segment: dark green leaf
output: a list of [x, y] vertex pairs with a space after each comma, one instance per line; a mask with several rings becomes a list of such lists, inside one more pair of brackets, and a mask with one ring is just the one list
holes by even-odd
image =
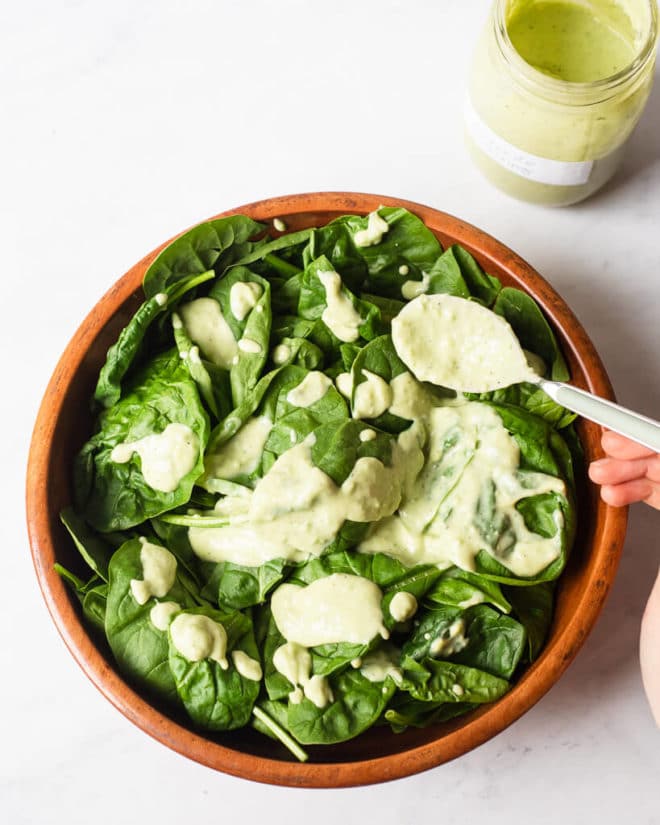
[[513, 612], [525, 628], [527, 636], [529, 662], [534, 661], [538, 656], [545, 642], [553, 616], [553, 603], [555, 586], [555, 582], [543, 582], [535, 585], [504, 588], [506, 594], [513, 607]]
[[[101, 414], [96, 434], [84, 446], [76, 460], [74, 484], [77, 509], [92, 526], [101, 531], [121, 530], [138, 524], [167, 510], [188, 502], [195, 482], [203, 470], [203, 456], [208, 438], [208, 418], [201, 404], [196, 386], [175, 350], [157, 357], [137, 376], [128, 393], [112, 407]], [[114, 447], [119, 444], [135, 442], [144, 437], [161, 433], [173, 422], [190, 428], [197, 440], [197, 453], [194, 465], [180, 480], [172, 492], [157, 490], [148, 485], [141, 471], [141, 459], [135, 452], [127, 463], [118, 463], [111, 458]]]
[[566, 382], [570, 377], [565, 361], [558, 346], [555, 336], [537, 304], [529, 295], [515, 288], [506, 287], [501, 290], [493, 307], [493, 311], [503, 316], [513, 329], [523, 348], [540, 356], [549, 368], [551, 379]]
[[66, 507], [60, 513], [60, 519], [66, 528], [74, 542], [78, 551], [89, 567], [105, 581], [108, 581], [108, 565], [114, 549], [110, 544], [92, 530], [87, 524], [75, 511], [72, 507]]
[[226, 669], [218, 662], [210, 658], [203, 658], [198, 661], [189, 661], [175, 646], [170, 631], [169, 665], [175, 681], [178, 694], [192, 720], [198, 725], [209, 730], [228, 730], [243, 727], [249, 722], [259, 691], [259, 682], [244, 677], [235, 669], [229, 651], [239, 649], [258, 662], [259, 658], [250, 619], [241, 613], [226, 614], [209, 608], [200, 608], [184, 611], [189, 615], [202, 615], [223, 625], [227, 634], [227, 653], [228, 665]]
[[[133, 538], [120, 547], [112, 557], [109, 568], [109, 578], [105, 616], [105, 627], [107, 638], [120, 670], [137, 686], [170, 700], [176, 697], [175, 685], [168, 663], [168, 643], [167, 632], [156, 627], [151, 620], [150, 614], [157, 601], [153, 596], [141, 605], [135, 600], [131, 585], [132, 580], [142, 580], [144, 576], [141, 554], [143, 543]], [[183, 608], [193, 606], [194, 602], [184, 586], [177, 571], [173, 586], [158, 600], [175, 602]]]
[[189, 277], [214, 269], [219, 275], [223, 269], [239, 256], [244, 257], [250, 252], [251, 245], [247, 242], [263, 229], [262, 225], [245, 216], [235, 215], [203, 223], [196, 226], [184, 233], [161, 251], [145, 273], [143, 284], [145, 293], [148, 298], [167, 291]]
[[334, 700], [323, 708], [318, 708], [310, 700], [305, 698], [298, 704], [288, 703], [288, 728], [298, 741], [304, 744], [333, 744], [353, 738], [371, 726], [379, 718], [397, 687], [389, 676], [384, 682], [370, 682], [356, 670], [351, 669], [329, 678]]
[[444, 660], [425, 659], [421, 662], [403, 658], [402, 663], [404, 670], [404, 681], [402, 687], [415, 699], [429, 703], [454, 702], [476, 704], [491, 702], [501, 697], [509, 688], [509, 682], [480, 670]]

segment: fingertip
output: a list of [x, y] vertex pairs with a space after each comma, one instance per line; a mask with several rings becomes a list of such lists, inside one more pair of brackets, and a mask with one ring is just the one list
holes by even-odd
[[603, 474], [605, 470], [605, 465], [608, 459], [600, 459], [590, 463], [588, 470], [588, 475], [591, 480], [596, 483], [600, 483], [603, 479]]
[[629, 482], [618, 484], [606, 484], [601, 487], [601, 497], [604, 502], [613, 507], [622, 507], [633, 503], [647, 500], [652, 495], [653, 491], [652, 485], [646, 479], [637, 479]]
[[619, 490], [617, 485], [605, 485], [601, 487], [600, 494], [602, 500], [607, 504], [614, 507], [618, 507], [625, 506], [626, 502], [622, 501], [621, 491]]
[[654, 451], [639, 444], [638, 443], [615, 432], [605, 430], [601, 437], [601, 445], [606, 454], [615, 458], [625, 460], [632, 460], [640, 458], [646, 458], [654, 455]]

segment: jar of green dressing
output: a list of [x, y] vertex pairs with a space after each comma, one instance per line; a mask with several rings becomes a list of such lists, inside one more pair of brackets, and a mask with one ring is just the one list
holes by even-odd
[[657, 0], [495, 0], [490, 19], [477, 46], [471, 70], [465, 118], [467, 146], [480, 169], [496, 186], [514, 197], [545, 205], [568, 205], [584, 199], [601, 187], [616, 172], [626, 143], [643, 110], [652, 84], [658, 28]]

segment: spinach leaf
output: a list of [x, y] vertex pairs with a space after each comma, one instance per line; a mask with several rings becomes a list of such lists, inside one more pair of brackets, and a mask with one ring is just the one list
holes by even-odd
[[526, 383], [521, 383], [502, 389], [480, 394], [470, 394], [466, 396], [472, 400], [489, 401], [499, 404], [505, 404], [517, 407], [521, 407], [533, 414], [543, 419], [552, 427], [558, 430], [567, 428], [577, 415], [564, 408], [551, 399], [544, 391], [532, 384]]
[[492, 675], [481, 670], [452, 662], [427, 658], [420, 662], [415, 659], [403, 657], [401, 664], [404, 670], [402, 689], [410, 693], [413, 698], [425, 702], [437, 703], [444, 702], [454, 702], [480, 704], [494, 701], [506, 693], [509, 688], [509, 681]]
[[118, 401], [121, 395], [121, 384], [144, 345], [145, 337], [154, 321], [166, 314], [173, 304], [185, 293], [191, 290], [213, 277], [213, 271], [203, 271], [193, 276], [183, 279], [168, 290], [161, 291], [147, 298], [133, 315], [127, 326], [123, 328], [116, 343], [109, 348], [105, 362], [100, 372], [94, 395], [95, 402], [101, 407], [110, 408]]
[[107, 582], [95, 573], [86, 583], [73, 573], [56, 562], [54, 569], [70, 587], [78, 598], [85, 618], [91, 627], [105, 636], [105, 615], [107, 596]]
[[400, 592], [407, 592], [414, 596], [419, 604], [442, 574], [436, 565], [417, 565], [407, 571], [393, 583], [389, 585], [383, 599], [382, 606], [386, 628], [391, 629], [398, 624], [392, 616], [389, 609], [392, 599]]
[[[302, 264], [303, 249], [307, 244], [314, 230], [310, 228], [282, 235], [274, 239], [266, 241], [241, 255], [233, 263], [237, 266], [251, 266], [255, 268], [262, 262], [272, 261], [274, 253], [280, 258], [284, 257], [286, 261], [293, 259], [298, 263]], [[298, 265], [295, 269], [301, 269]]]
[[371, 440], [362, 441], [359, 434], [370, 427], [351, 418], [340, 424], [322, 425], [314, 431], [316, 438], [311, 451], [313, 463], [332, 478], [337, 485], [341, 485], [348, 477], [358, 459], [364, 457], [374, 457], [389, 467], [391, 462], [393, 440], [389, 435], [379, 432]]
[[339, 348], [342, 370], [346, 372], [350, 372], [357, 357], [364, 348], [360, 345], [344, 343]]
[[264, 676], [264, 683], [268, 698], [272, 701], [286, 699], [294, 688], [287, 678], [276, 669], [272, 659], [277, 649], [288, 642], [280, 632], [272, 615], [270, 604], [266, 604], [258, 610], [255, 620], [256, 637], [263, 654]]
[[108, 408], [117, 402], [121, 394], [121, 381], [131, 365], [141, 346], [149, 326], [158, 316], [165, 312], [165, 305], [154, 296], [143, 303], [132, 317], [128, 325], [122, 330], [116, 343], [112, 345], [108, 351], [105, 363], [100, 372], [94, 395], [94, 399], [99, 405]]
[[556, 511], [561, 508], [564, 498], [555, 493], [546, 493], [525, 498], [518, 502], [516, 508], [523, 516], [527, 529], [546, 538], [551, 538], [557, 534], [558, 528], [555, 518]]
[[288, 703], [287, 728], [301, 744], [332, 744], [345, 741], [354, 737], [373, 725], [382, 714], [396, 688], [392, 679], [387, 677], [384, 682], [370, 682], [357, 670], [352, 669], [329, 677], [333, 697], [333, 701], [323, 708], [318, 708], [306, 697], [298, 704]]
[[[298, 407], [289, 396], [308, 376], [310, 371], [300, 366], [290, 365], [281, 368], [279, 374], [270, 384], [263, 396], [258, 407], [259, 414], [265, 416], [273, 422], [275, 426], [267, 443], [267, 449], [272, 448], [275, 439], [283, 437], [290, 447], [293, 442], [290, 431], [291, 427], [297, 436], [294, 442], [299, 442], [310, 432], [321, 424], [348, 419], [348, 410], [346, 402], [333, 385], [329, 386], [321, 397], [306, 407]], [[309, 425], [303, 424], [306, 419]], [[298, 418], [299, 424], [295, 424]]]
[[472, 298], [489, 307], [496, 299], [502, 285], [498, 279], [485, 273], [470, 253], [459, 245], [453, 245], [446, 250], [424, 271], [420, 273], [421, 277], [415, 277], [402, 284], [402, 292], [412, 291], [403, 297], [410, 297], [415, 294], [414, 283], [419, 282], [418, 291], [430, 294], [448, 294], [468, 299]]
[[316, 646], [311, 650], [312, 660], [312, 670], [315, 675], [328, 676], [338, 671], [346, 669], [351, 663], [360, 661], [373, 647], [377, 645], [380, 639], [375, 639], [366, 644], [344, 642], [332, 643]]
[[286, 566], [286, 562], [281, 559], [274, 559], [258, 567], [249, 567], [228, 562], [218, 563], [215, 575], [219, 586], [213, 599], [224, 609], [240, 610], [263, 603], [269, 594], [284, 578]]
[[340, 340], [333, 330], [325, 322], [323, 315], [328, 306], [326, 288], [321, 278], [321, 274], [335, 271], [333, 265], [325, 256], [321, 256], [310, 263], [301, 276], [297, 314], [305, 320], [321, 322], [313, 328], [310, 338], [327, 354], [337, 352], [342, 341], [353, 341], [359, 338], [370, 340], [387, 331], [382, 322], [379, 309], [366, 301], [359, 299], [342, 283], [340, 289], [341, 297], [348, 302], [359, 316], [360, 320], [355, 330], [350, 332], [355, 338], [344, 337]]
[[114, 548], [106, 541], [93, 531], [72, 507], [66, 507], [60, 513], [60, 519], [72, 538], [79, 553], [90, 568], [104, 581], [108, 581], [108, 567]]
[[487, 274], [469, 252], [464, 248], [457, 244], [451, 247], [454, 257], [460, 268], [462, 276], [472, 296], [480, 301], [485, 305], [490, 307], [501, 293], [501, 282], [495, 277]]
[[361, 298], [377, 307], [380, 311], [382, 320], [385, 325], [389, 325], [394, 317], [402, 310], [405, 305], [404, 301], [399, 300], [392, 298], [388, 298], [372, 293], [363, 292]]
[[410, 574], [398, 560], [383, 554], [366, 554], [346, 551], [327, 553], [317, 558], [312, 559], [294, 570], [289, 579], [292, 584], [307, 585], [316, 580], [335, 573], [343, 573], [367, 578], [382, 588], [393, 587], [399, 582], [405, 582]]
[[552, 380], [567, 381], [570, 377], [567, 366], [558, 346], [555, 336], [537, 304], [530, 296], [518, 289], [507, 287], [501, 290], [493, 307], [493, 311], [504, 317], [513, 329], [523, 348], [540, 356], [549, 368]]
[[503, 556], [509, 553], [514, 547], [518, 539], [510, 517], [498, 510], [495, 482], [491, 479], [484, 484], [478, 501], [474, 519], [474, 524], [483, 540], [491, 549], [496, 556]]
[[[225, 399], [227, 395], [228, 385], [223, 379], [226, 374], [224, 370], [217, 368], [214, 374], [210, 372], [214, 365], [201, 359], [198, 348], [194, 346], [179, 316], [175, 313], [172, 317], [172, 322], [175, 341], [180, 358], [188, 369], [191, 378], [195, 383], [202, 398], [207, 408], [217, 420], [227, 413]], [[219, 390], [223, 383], [225, 392]]]
[[324, 361], [324, 355], [321, 349], [311, 342], [302, 337], [287, 337], [285, 336], [278, 341], [275, 350], [279, 346], [285, 357], [280, 361], [278, 361], [278, 366], [296, 365], [304, 368], [308, 370], [315, 370], [322, 366]]
[[[389, 228], [380, 242], [372, 246], [359, 247], [358, 251], [367, 264], [368, 276], [364, 286], [365, 291], [372, 292], [388, 298], [401, 299], [401, 285], [407, 279], [430, 269], [442, 252], [442, 247], [435, 236], [418, 217], [404, 209], [396, 207], [381, 207], [378, 211], [379, 216], [387, 222]], [[367, 229], [368, 217], [349, 216], [343, 219], [353, 235], [360, 230]], [[408, 267], [408, 274], [404, 275], [399, 271], [402, 266]]]
[[[73, 590], [80, 598], [85, 593], [88, 587], [92, 587], [98, 582], [104, 581], [94, 573], [88, 583], [81, 579], [74, 573], [58, 563], [54, 563], [54, 569], [58, 574]], [[79, 600], [82, 602], [82, 598]]]
[[[128, 393], [112, 407], [100, 414], [97, 433], [86, 443], [77, 457], [74, 469], [74, 488], [76, 509], [96, 530], [108, 531], [125, 529], [188, 501], [195, 481], [203, 469], [203, 455], [208, 437], [208, 418], [201, 404], [196, 386], [175, 350], [156, 357], [135, 379]], [[133, 443], [147, 436], [160, 434], [172, 423], [188, 426], [197, 440], [195, 460], [193, 465], [178, 482], [174, 491], [156, 490], [147, 483], [141, 469], [141, 458], [135, 453], [125, 464], [112, 460], [113, 449], [119, 444]]]
[[299, 271], [292, 277], [285, 279], [277, 279], [271, 280], [272, 292], [272, 306], [274, 314], [279, 317], [290, 315], [295, 316], [300, 298], [303, 275], [303, 271]]
[[478, 605], [467, 609], [463, 615], [465, 626], [464, 634], [467, 641], [464, 648], [450, 656], [451, 661], [471, 666], [503, 679], [511, 679], [522, 657], [527, 641], [524, 626], [510, 616], [502, 615], [486, 605]]
[[[567, 486], [565, 497], [556, 493], [533, 496], [520, 501], [517, 506], [529, 530], [548, 537], [556, 534], [556, 520], [562, 525], [560, 538], [561, 548], [559, 556], [542, 572], [531, 578], [517, 577], [486, 550], [481, 550], [476, 558], [476, 571], [486, 577], [505, 583], [527, 582], [532, 583], [556, 579], [565, 566], [568, 550], [572, 543], [576, 526], [575, 497], [575, 485], [571, 452], [560, 434], [545, 421], [520, 408], [507, 405], [491, 404], [520, 448], [521, 458], [520, 468], [523, 475], [525, 471], [541, 472], [563, 479]], [[482, 532], [486, 542], [506, 553], [507, 524], [493, 525], [499, 533], [495, 536]], [[488, 501], [483, 498], [483, 525], [488, 525]]]
[[[166, 630], [159, 629], [152, 621], [151, 612], [158, 601], [153, 596], [143, 604], [139, 604], [132, 592], [131, 581], [142, 580], [144, 575], [141, 559], [142, 541], [132, 538], [117, 550], [110, 561], [105, 620], [105, 632], [114, 656], [121, 671], [138, 687], [172, 701], [176, 696], [175, 684], [168, 662], [169, 648]], [[192, 607], [194, 603], [177, 570], [174, 581], [169, 590], [160, 600], [175, 602], [182, 608]]]
[[[245, 397], [241, 403], [212, 430], [208, 440], [207, 453], [212, 453], [234, 436], [251, 415], [255, 412], [269, 387], [280, 372], [280, 367], [263, 375], [251, 392]], [[201, 486], [205, 486], [202, 480], [200, 482]]]
[[468, 298], [473, 297], [464, 279], [455, 254], [456, 247], [450, 247], [439, 256], [426, 274], [426, 279], [429, 287], [425, 290], [429, 294], [436, 294], [440, 293], [453, 295], [459, 297]]
[[295, 339], [303, 339], [311, 343], [320, 351], [322, 359], [325, 360], [328, 354], [332, 356], [336, 355], [335, 349], [328, 353], [324, 351], [323, 346], [334, 347], [336, 343], [323, 323], [320, 319], [311, 320], [303, 318], [295, 314], [297, 310], [297, 296], [295, 306], [290, 313], [284, 314], [278, 313], [275, 302], [277, 296], [273, 295], [273, 309], [274, 315], [272, 332], [274, 339], [288, 338]]
[[[356, 415], [355, 400], [360, 384], [368, 380], [368, 376], [365, 371], [379, 377], [389, 384], [396, 377], [408, 371], [397, 354], [390, 335], [383, 335], [374, 339], [361, 348], [352, 362], [351, 370], [352, 374], [352, 394], [353, 414]], [[387, 410], [375, 418], [369, 419], [375, 427], [396, 434], [410, 426], [410, 421], [392, 413]]]
[[[234, 406], [239, 406], [256, 385], [268, 357], [271, 325], [270, 283], [243, 266], [233, 267], [224, 277], [213, 285], [208, 296], [218, 301], [224, 318], [238, 343], [238, 361], [231, 369], [230, 375], [232, 395]], [[232, 291], [237, 284], [247, 284], [254, 285], [262, 291], [252, 307], [242, 319], [235, 316], [236, 305], [232, 303]]]
[[236, 258], [245, 257], [255, 247], [248, 242], [263, 229], [262, 225], [245, 216], [235, 215], [202, 223], [185, 232], [162, 250], [149, 267], [144, 277], [143, 286], [148, 299], [159, 293], [164, 293], [187, 278], [214, 269], [218, 274]]
[[107, 604], [108, 586], [106, 582], [102, 582], [97, 584], [93, 587], [87, 589], [82, 598], [82, 604], [83, 614], [92, 627], [95, 627], [98, 632], [105, 633], [105, 628]]
[[305, 269], [318, 258], [324, 258], [331, 262], [331, 268], [341, 273], [343, 281], [351, 291], [356, 292], [362, 289], [367, 273], [366, 263], [354, 243], [353, 234], [349, 225], [349, 218], [341, 217], [323, 227], [315, 228], [310, 235], [309, 242], [303, 253], [303, 260]]
[[525, 628], [528, 646], [528, 659], [531, 663], [537, 658], [540, 652], [548, 634], [553, 615], [553, 605], [555, 581], [528, 586], [512, 587], [505, 587], [504, 590], [511, 604], [515, 615]]
[[[550, 493], [524, 499], [515, 506], [522, 514], [528, 529], [548, 537], [556, 534], [558, 528], [560, 533], [560, 554], [544, 570], [531, 577], [521, 577], [516, 575], [487, 551], [481, 549], [476, 558], [476, 569], [481, 575], [506, 584], [534, 584], [553, 581], [558, 578], [565, 566], [569, 550], [574, 538], [576, 525], [574, 505], [556, 493]], [[561, 519], [561, 528], [556, 527], [555, 518]]]
[[409, 695], [398, 693], [394, 698], [389, 708], [385, 711], [384, 718], [395, 733], [401, 733], [409, 727], [420, 728], [450, 720], [464, 714], [477, 707], [477, 703], [459, 702], [429, 702], [411, 698]]
[[561, 435], [545, 420], [522, 409], [508, 405], [488, 402], [501, 418], [504, 425], [517, 442], [521, 453], [521, 469], [544, 473], [563, 479], [567, 484], [571, 493], [574, 489], [574, 473], [571, 453]]
[[482, 602], [489, 602], [504, 613], [510, 613], [511, 605], [504, 595], [498, 583], [477, 574], [456, 567], [452, 567], [442, 572], [441, 577], [426, 594], [427, 601], [438, 604], [464, 608]]
[[202, 615], [223, 625], [227, 636], [227, 651], [228, 665], [225, 670], [218, 661], [211, 658], [202, 658], [198, 661], [190, 661], [177, 648], [173, 641], [171, 628], [169, 636], [169, 665], [176, 684], [177, 693], [191, 719], [198, 725], [209, 730], [229, 730], [245, 726], [249, 722], [259, 691], [259, 682], [242, 676], [231, 662], [230, 650], [241, 650], [254, 660], [259, 662], [259, 655], [254, 638], [251, 620], [247, 615], [237, 612], [226, 614], [208, 607], [200, 607], [183, 612], [187, 615]]
[[[425, 611], [418, 616], [418, 621], [413, 631], [402, 647], [403, 656], [420, 661], [431, 656], [436, 641], [446, 639], [451, 642], [451, 629], [456, 620], [462, 617], [464, 611], [459, 607], [454, 607], [446, 605], [441, 605]], [[464, 625], [462, 623], [460, 636], [463, 637]]]

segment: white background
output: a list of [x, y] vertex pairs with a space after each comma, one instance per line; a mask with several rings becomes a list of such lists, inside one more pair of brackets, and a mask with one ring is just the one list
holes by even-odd
[[213, 772], [169, 751], [129, 724], [88, 682], [60, 641], [37, 589], [24, 526], [23, 486], [28, 443], [38, 404], [57, 359], [82, 317], [119, 275], [164, 238], [219, 211], [268, 196], [316, 190], [354, 190], [399, 196], [441, 208], [483, 228], [528, 259], [573, 307], [604, 359], [621, 403], [660, 417], [660, 340], [657, 297], [660, 267], [660, 84], [656, 87], [619, 176], [601, 193], [579, 206], [555, 211], [518, 203], [495, 191], [472, 167], [462, 145], [460, 114], [469, 57], [488, 8], [488, 0], [372, 0], [368, 2], [121, 0], [7, 0], [0, 5], [0, 289], [3, 391], [1, 401], [2, 668], [0, 686], [0, 818], [6, 824], [243, 821], [293, 824], [313, 819], [321, 825], [370, 818], [382, 825], [439, 821], [505, 823], [660, 823], [660, 738], [642, 694], [637, 650], [640, 616], [658, 564], [659, 514], [639, 505], [632, 510], [628, 538], [617, 581], [597, 627], [560, 683], [528, 714], [498, 737], [464, 757], [419, 776], [369, 788], [321, 792], [271, 788]]

